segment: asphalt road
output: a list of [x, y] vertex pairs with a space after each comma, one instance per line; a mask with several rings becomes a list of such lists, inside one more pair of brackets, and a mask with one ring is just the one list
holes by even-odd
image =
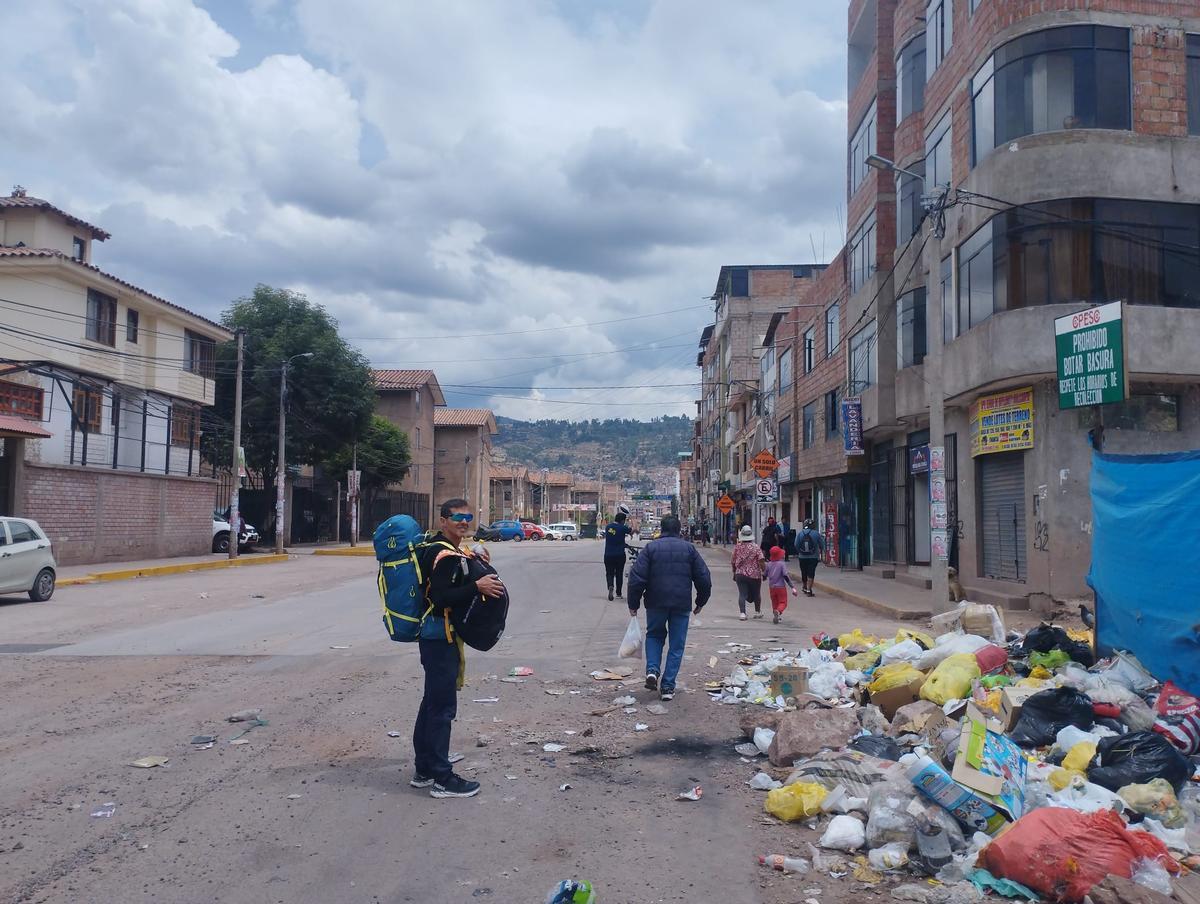
[[[718, 593], [692, 629], [678, 696], [663, 715], [648, 714], [639, 671], [627, 686], [590, 679], [589, 671], [612, 664], [629, 616], [622, 603], [606, 601], [598, 542], [495, 545], [494, 558], [514, 598], [507, 634], [493, 652], [471, 653], [452, 746], [468, 755], [458, 770], [484, 783], [475, 799], [438, 801], [406, 785], [411, 771], [410, 730], [421, 692], [416, 648], [390, 643], [379, 621], [373, 559], [303, 557], [278, 565], [60, 589], [48, 604], [0, 601], [0, 902], [464, 902], [477, 900], [537, 904], [556, 881], [573, 876], [593, 880], [604, 904], [700, 901], [782, 904], [817, 895], [823, 902], [860, 899], [864, 887], [822, 877], [785, 878], [756, 866], [753, 854], [801, 851], [810, 833], [763, 818], [761, 795], [742, 784], [756, 770], [735, 755], [737, 708], [711, 704], [701, 684], [732, 669], [729, 641], [800, 647], [817, 630], [894, 630], [897, 624], [829, 599], [794, 602], [785, 625], [738, 620], [725, 554], [709, 551]], [[240, 729], [223, 718], [245, 708], [261, 708], [268, 723], [229, 743]], [[621, 693], [637, 697], [638, 712], [595, 715]], [[139, 770], [127, 764], [143, 756], [169, 756], [166, 767]], [[187, 742], [198, 733], [221, 736], [215, 747], [197, 751]], [[513, 666], [530, 666], [535, 674], [519, 683], [502, 680]], [[705, 793], [699, 802], [678, 801], [678, 793], [699, 784]], [[108, 801], [117, 804], [111, 819], [89, 815]], [[543, 751], [547, 742], [566, 745], [558, 754]]]

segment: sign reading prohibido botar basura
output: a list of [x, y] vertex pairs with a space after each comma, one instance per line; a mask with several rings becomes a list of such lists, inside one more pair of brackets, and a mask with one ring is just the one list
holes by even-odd
[[1127, 397], [1127, 378], [1123, 353], [1123, 331], [1122, 302], [1113, 302], [1055, 319], [1055, 333], [1059, 405], [1062, 410], [1122, 401]]

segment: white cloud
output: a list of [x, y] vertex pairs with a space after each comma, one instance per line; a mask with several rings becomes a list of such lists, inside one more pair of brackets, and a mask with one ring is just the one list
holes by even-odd
[[[669, 385], [695, 380], [694, 348], [706, 314], [700, 306], [723, 263], [808, 261], [812, 242], [834, 255], [844, 173], [844, 4], [786, 0], [731, 5], [713, 0], [632, 0], [600, 6], [543, 0], [504, 1], [262, 0], [209, 13], [187, 0], [43, 0], [35, 17], [9, 4], [0, 9], [0, 33], [23, 35], [1, 56], [0, 152], [12, 181], [100, 223], [115, 235], [97, 254], [103, 266], [212, 317], [259, 281], [301, 289], [329, 307], [376, 362], [396, 366], [433, 360], [442, 383], [540, 387], [546, 401], [516, 401], [517, 389], [494, 392], [491, 405], [501, 414], [581, 417], [693, 412], [694, 389]], [[564, 331], [502, 335], [515, 330], [616, 319], [695, 304], [695, 312]], [[617, 392], [553, 388], [626, 384], [665, 387]], [[456, 341], [404, 340], [403, 336], [486, 334]], [[659, 337], [666, 348], [611, 354]], [[489, 398], [463, 395], [451, 401], [479, 405]]]

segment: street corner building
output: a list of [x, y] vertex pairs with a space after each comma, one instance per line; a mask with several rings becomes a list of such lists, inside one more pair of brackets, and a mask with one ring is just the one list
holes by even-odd
[[[778, 501], [763, 503], [760, 512], [795, 522], [811, 515], [830, 539], [831, 563], [928, 588], [932, 560], [948, 558], [971, 599], [1021, 609], [1086, 595], [1092, 536], [1091, 437], [1103, 418], [1105, 453], [1179, 452], [1200, 447], [1200, 364], [1191, 339], [1200, 329], [1200, 5], [1193, 0], [1111, 0], [1091, 7], [1069, 0], [851, 0], [848, 13], [847, 242], [840, 254], [772, 314], [754, 301], [775, 277], [772, 268], [722, 268], [713, 323], [702, 334], [697, 362], [704, 376], [692, 459], [695, 505], [720, 523], [716, 502], [728, 493], [737, 505], [731, 519], [748, 520], [748, 457], [765, 448], [777, 457]], [[1121, 322], [1108, 345], [1080, 335], [1064, 358], [1063, 317], [1117, 301]], [[733, 344], [726, 338], [741, 315], [749, 335]], [[1092, 372], [1121, 366], [1123, 386]]]
[[38, 520], [53, 543], [58, 563], [70, 564], [207, 553], [211, 547], [215, 481], [201, 472], [200, 439], [214, 399], [215, 348], [232, 336], [225, 328], [106, 272], [93, 263], [93, 246], [108, 239], [110, 234], [19, 188], [0, 200], [0, 466], [0, 513]]

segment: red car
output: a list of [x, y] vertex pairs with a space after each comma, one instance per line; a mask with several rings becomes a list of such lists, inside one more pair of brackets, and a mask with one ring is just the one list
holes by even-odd
[[540, 540], [545, 539], [546, 533], [538, 524], [531, 522], [523, 521], [521, 522], [525, 538], [529, 540]]

